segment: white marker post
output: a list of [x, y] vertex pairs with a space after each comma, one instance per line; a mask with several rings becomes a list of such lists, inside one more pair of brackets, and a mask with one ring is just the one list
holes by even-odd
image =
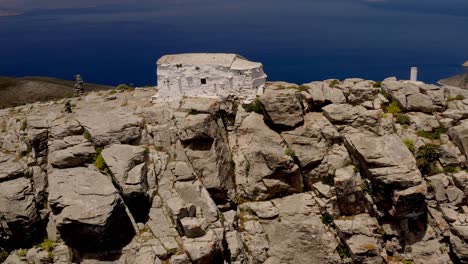
[[411, 67], [411, 71], [410, 80], [414, 82], [417, 82], [418, 76], [418, 68], [416, 67]]

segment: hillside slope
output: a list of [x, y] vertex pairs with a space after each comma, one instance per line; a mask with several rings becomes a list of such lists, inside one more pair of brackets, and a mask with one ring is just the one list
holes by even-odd
[[[54, 78], [44, 77], [24, 77], [20, 78], [4, 77], [0, 77], [0, 108], [12, 107], [29, 103], [40, 101], [47, 101], [64, 98], [72, 97], [74, 92], [74, 81], [63, 80]], [[115, 87], [88, 83], [84, 83], [85, 92], [105, 90], [113, 89]]]
[[466, 73], [457, 75], [444, 79], [440, 80], [439, 83], [443, 85], [447, 85], [457, 87], [464, 89], [468, 89], [468, 73]]

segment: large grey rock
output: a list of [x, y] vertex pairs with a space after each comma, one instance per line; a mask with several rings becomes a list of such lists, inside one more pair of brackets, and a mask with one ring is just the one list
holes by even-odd
[[369, 133], [361, 133], [350, 133], [345, 135], [345, 144], [351, 154], [359, 163], [367, 177], [376, 185], [381, 187], [392, 193], [392, 201], [386, 201], [394, 208], [389, 212], [395, 216], [408, 217], [414, 217], [425, 212], [424, 196], [426, 191], [426, 187], [416, 164], [416, 160], [412, 154], [402, 142], [399, 137], [394, 134], [379, 136]]
[[234, 195], [228, 193], [234, 189], [234, 172], [235, 166], [231, 164], [231, 154], [223, 122], [220, 118], [215, 118], [215, 115], [209, 114], [190, 114], [177, 117], [178, 134], [180, 139], [185, 147], [185, 152], [198, 177], [202, 178], [205, 186], [216, 201], [226, 201], [228, 196], [234, 197]]
[[241, 211], [241, 228], [243, 240], [249, 253], [249, 263], [336, 263], [341, 260], [335, 250], [338, 243], [336, 239], [333, 235], [322, 222], [312, 195], [308, 193], [302, 193], [289, 196], [279, 199], [275, 199], [271, 201], [279, 213], [275, 219], [258, 221], [255, 216], [248, 211]]
[[49, 162], [53, 167], [58, 168], [67, 168], [79, 166], [88, 163], [92, 162], [96, 154], [96, 151], [93, 146], [90, 142], [82, 142], [82, 143], [60, 150], [55, 151], [49, 154]]
[[9, 180], [17, 178], [23, 176], [24, 171], [26, 170], [27, 166], [21, 162], [17, 160], [15, 156], [10, 154], [4, 153], [0, 151], [0, 182]]
[[280, 135], [269, 129], [265, 124], [261, 115], [251, 113], [242, 122], [237, 129], [237, 137], [236, 148], [234, 152], [234, 161], [236, 165], [236, 185], [237, 195], [244, 199], [253, 200], [264, 200], [278, 195], [298, 192], [302, 191], [303, 187], [302, 179], [297, 166], [290, 157], [286, 155]]
[[359, 174], [355, 172], [355, 166], [347, 166], [347, 167], [338, 169], [335, 173], [334, 184], [338, 201], [338, 206], [342, 214], [347, 215], [353, 215], [365, 212], [366, 206], [364, 195], [365, 195], [362, 189], [362, 182], [361, 178]]
[[309, 98], [306, 99], [310, 109], [318, 108], [326, 104], [332, 103], [339, 104], [346, 103], [346, 98], [341, 89], [330, 87], [330, 84], [325, 82], [313, 82], [309, 83], [303, 84], [303, 86], [309, 88], [307, 91]]
[[270, 87], [265, 90], [265, 92], [260, 98], [260, 100], [265, 109], [268, 119], [270, 119], [272, 123], [276, 125], [290, 127], [294, 127], [303, 122], [303, 113], [301, 103], [296, 96], [297, 90], [293, 89], [281, 89]]
[[76, 116], [80, 123], [90, 135], [95, 146], [102, 147], [115, 143], [120, 143], [125, 144], [132, 143], [140, 139], [141, 135], [142, 118], [130, 113], [119, 110], [121, 111], [100, 112], [90, 111], [83, 112]]
[[366, 214], [361, 214], [336, 220], [334, 222], [341, 238], [343, 239], [349, 248], [353, 260], [358, 263], [382, 263], [383, 261], [380, 255], [382, 251], [382, 246], [383, 240], [380, 234], [380, 227], [376, 219]]
[[94, 170], [80, 167], [71, 169], [57, 170], [52, 171], [49, 175], [49, 194], [48, 201], [53, 214], [52, 218], [56, 225], [62, 239], [69, 245], [76, 248], [84, 250], [93, 251], [118, 247], [128, 242], [130, 237], [134, 232], [131, 222], [122, 199], [110, 180], [104, 175]]
[[144, 217], [149, 207], [149, 198], [147, 193], [148, 189], [147, 176], [147, 171], [146, 162], [148, 158], [148, 154], [145, 148], [138, 146], [116, 144], [112, 144], [104, 149], [101, 154], [104, 159], [116, 182], [120, 187], [124, 196], [124, 198], [130, 210], [137, 220]]
[[445, 110], [447, 105], [447, 95], [445, 90], [437, 86], [424, 84], [418, 84], [410, 82], [406, 82], [389, 80], [382, 83], [382, 89], [393, 97], [392, 98], [398, 102], [405, 111], [419, 111], [429, 113]]
[[334, 126], [320, 113], [309, 113], [304, 116], [304, 125], [293, 130], [284, 132], [281, 134], [291, 149], [294, 150], [295, 154], [299, 160], [302, 167], [306, 167], [315, 164], [320, 163], [326, 154], [332, 142], [338, 139], [340, 135]]
[[463, 121], [460, 125], [453, 127], [449, 129], [448, 133], [453, 142], [457, 145], [467, 158], [468, 158], [468, 121]]
[[77, 135], [83, 134], [84, 131], [82, 126], [75, 120], [73, 119], [62, 118], [53, 121], [50, 130], [50, 136], [54, 139], [62, 139], [68, 136]]
[[206, 235], [196, 238], [183, 238], [183, 241], [185, 252], [193, 263], [198, 264], [213, 263], [217, 263], [221, 264], [224, 263], [222, 253], [222, 238], [218, 237], [214, 231], [209, 231]]
[[37, 207], [34, 194], [33, 187], [29, 179], [28, 179], [22, 177], [8, 181], [0, 182], [0, 246], [6, 246], [10, 247], [23, 246], [44, 234], [39, 231], [40, 223], [40, 218]]

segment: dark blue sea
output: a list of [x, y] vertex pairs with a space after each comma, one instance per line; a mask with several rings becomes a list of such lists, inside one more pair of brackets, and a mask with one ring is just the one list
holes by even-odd
[[418, 66], [421, 80], [431, 83], [443, 78], [467, 71], [460, 65], [468, 59], [468, 0], [367, 0], [195, 0], [135, 1], [101, 1], [95, 0], [93, 7], [48, 9], [40, 6], [26, 10], [21, 16], [0, 17], [0, 76], [49, 76], [71, 80], [76, 73], [80, 73], [86, 81], [107, 84], [132, 83], [136, 85], [155, 85], [155, 62], [162, 55], [172, 53], [201, 52], [221, 52], [238, 53], [252, 60], [262, 62], [270, 80], [283, 80], [296, 83], [335, 78], [359, 77], [378, 80], [391, 76], [408, 79], [411, 66]]

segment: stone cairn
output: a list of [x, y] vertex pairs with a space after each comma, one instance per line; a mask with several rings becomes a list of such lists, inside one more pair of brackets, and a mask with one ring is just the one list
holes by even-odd
[[82, 96], [84, 93], [83, 80], [80, 74], [78, 74], [74, 76], [75, 80], [74, 91], [75, 89], [74, 96]]

